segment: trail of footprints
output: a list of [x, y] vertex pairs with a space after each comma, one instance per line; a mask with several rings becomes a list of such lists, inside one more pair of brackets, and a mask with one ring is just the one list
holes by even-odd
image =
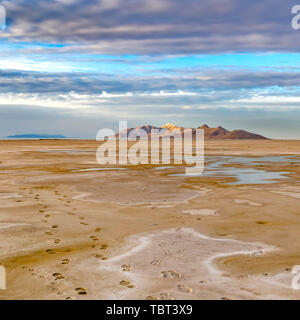
[[[63, 281], [65, 277], [62, 273], [56, 272], [51, 275], [51, 277], [47, 274], [38, 274], [37, 270], [36, 270], [25, 265], [21, 268], [30, 272], [32, 276], [36, 276], [40, 279], [48, 280], [52, 282], [50, 282], [50, 290], [55, 291], [58, 295], [65, 296]], [[94, 234], [90, 235], [90, 240], [95, 244], [90, 246], [93, 248], [98, 248], [101, 250], [105, 250], [110, 247], [106, 244], [100, 244], [96, 246], [95, 243], [101, 239], [98, 235], [102, 230], [102, 228], [98, 227], [94, 229]], [[38, 214], [43, 214], [44, 218], [48, 218], [47, 219], [40, 220], [44, 223], [49, 223], [49, 219], [50, 219], [54, 216], [46, 212], [49, 206], [43, 205], [41, 209], [38, 210]], [[66, 195], [61, 195], [56, 189], [54, 191], [55, 196], [59, 198], [57, 200], [65, 202], [64, 205], [66, 207], [70, 207], [71, 202]], [[52, 222], [49, 230], [45, 232], [45, 235], [50, 236], [55, 236], [55, 234], [59, 232], [59, 225]], [[28, 195], [32, 197], [41, 205], [44, 201], [39, 194], [34, 194], [33, 190], [29, 190]], [[80, 295], [87, 295], [88, 293], [87, 289], [82, 287], [78, 287], [74, 289], [74, 293]], [[68, 258], [64, 258], [59, 260], [59, 264], [64, 265], [71, 264], [72, 260]], [[48, 254], [54, 255], [61, 252], [52, 248], [44, 250]], [[89, 224], [85, 221], [85, 217], [79, 216], [78, 218], [80, 222], [79, 224], [83, 226], [88, 226]], [[78, 208], [73, 208], [65, 214], [76, 217], [79, 215], [74, 212]], [[101, 254], [97, 254], [93, 257], [103, 260], [107, 260], [107, 257]], [[53, 238], [53, 244], [59, 244], [63, 242], [63, 240], [59, 238]], [[76, 298], [73, 296], [69, 296], [64, 299], [70, 300]], [[128, 284], [128, 288], [132, 288], [135, 286]], [[72, 251], [67, 249], [63, 251], [65, 252]], [[20, 190], [25, 190], [28, 188], [20, 188]], [[20, 202], [22, 200], [17, 200]]]
[[[68, 296], [64, 290], [65, 288], [64, 283], [65, 277], [61, 272], [56, 272], [51, 275], [47, 274], [38, 274], [37, 270], [26, 266], [21, 267], [29, 272], [33, 275], [41, 279], [50, 281], [50, 290], [56, 292], [57, 295], [66, 296], [65, 299], [69, 300], [76, 299], [76, 296]], [[170, 279], [177, 282], [176, 289], [182, 293], [193, 294], [193, 289], [180, 282], [183, 280], [182, 275], [174, 270], [166, 270], [160, 272], [160, 276], [164, 279]], [[63, 240], [55, 237], [55, 235], [59, 230], [59, 225], [51, 223], [50, 229], [44, 233], [48, 236], [54, 237], [53, 244], [59, 244], [63, 242]], [[169, 292], [163, 292], [154, 297], [150, 295], [144, 298], [147, 300], [174, 300], [174, 298]], [[78, 208], [71, 208], [66, 213], [71, 217], [78, 218], [79, 224], [85, 227], [89, 225], [85, 220], [85, 217], [79, 216], [76, 212]], [[43, 214], [44, 218], [49, 219], [47, 220], [43, 219], [42, 222], [49, 223], [49, 220], [54, 216], [47, 212], [49, 206], [43, 205], [43, 207], [38, 210], [38, 214]], [[54, 195], [59, 198], [57, 200], [65, 202], [64, 206], [69, 208], [71, 202], [66, 195], [62, 195], [56, 190], [54, 190]], [[98, 235], [102, 230], [100, 227], [94, 228], [94, 234], [90, 235], [89, 237], [93, 244], [97, 243], [100, 239]], [[83, 287], [76, 287], [73, 293], [82, 296], [88, 295], [87, 289]], [[120, 280], [120, 286], [130, 289], [136, 288], [136, 286], [127, 280]], [[34, 194], [33, 190], [29, 190], [28, 194], [34, 198], [38, 202], [42, 204], [44, 201], [39, 194]], [[67, 266], [73, 261], [68, 258], [59, 259], [59, 264]], [[158, 259], [154, 258], [150, 263], [154, 267], [161, 267], [162, 261]], [[123, 264], [120, 269], [125, 272], [131, 272], [132, 268], [131, 264]], [[109, 249], [107, 244], [96, 245], [92, 246], [94, 248], [98, 247], [101, 250]], [[101, 260], [108, 260], [103, 254], [96, 253], [94, 257]], [[46, 250], [46, 253], [53, 255], [59, 253], [54, 249], [51, 248]], [[229, 298], [223, 297], [220, 299], [227, 299]], [[24, 191], [26, 188], [22, 188]]]
[[[174, 270], [162, 270], [164, 271], [160, 271], [160, 277], [167, 280], [172, 280], [175, 282], [177, 290], [183, 293], [189, 294], [193, 294], [193, 289], [189, 287], [182, 283], [184, 279], [182, 275]], [[158, 296], [154, 296], [150, 295], [144, 298], [147, 300], [174, 300], [174, 298], [170, 293], [166, 292], [161, 292]], [[157, 268], [161, 267], [162, 263], [161, 259], [153, 258], [150, 262], [150, 263], [153, 267]], [[133, 270], [131, 263], [127, 264], [125, 264], [121, 265], [121, 270], [124, 272], [129, 272]], [[128, 288], [135, 288], [135, 286], [130, 284], [130, 282], [126, 280], [122, 280], [119, 285], [125, 286]]]
[[[37, 276], [39, 279], [50, 280], [50, 290], [55, 292], [57, 295], [66, 296], [64, 283], [65, 277], [62, 272], [56, 272], [49, 276], [49, 274], [38, 274], [37, 270], [23, 265], [23, 269], [30, 272], [32, 276]], [[167, 270], [160, 273], [161, 277], [165, 279], [171, 279], [179, 282], [177, 285], [177, 289], [181, 292], [189, 294], [193, 293], [193, 290], [180, 282], [183, 276], [174, 270]], [[52, 222], [49, 230], [44, 233], [50, 237], [54, 237], [53, 244], [59, 244], [63, 242], [63, 240], [54, 236], [59, 232], [59, 225]], [[71, 208], [66, 213], [71, 217], [78, 218], [79, 224], [85, 227], [89, 225], [85, 220], [85, 217], [76, 214], [77, 208]], [[169, 292], [163, 292], [156, 296], [147, 296], [146, 300], [173, 300], [174, 298]], [[48, 211], [48, 206], [42, 204], [42, 208], [38, 210], [38, 214], [43, 214], [44, 219], [41, 221], [45, 223], [51, 223], [48, 221], [54, 217]], [[56, 190], [53, 191], [58, 200], [64, 202], [64, 207], [70, 207], [71, 202], [66, 195], [62, 195]], [[93, 244], [97, 243], [100, 239], [98, 235], [102, 230], [100, 227], [94, 228], [94, 234], [90, 235], [89, 237]], [[88, 295], [87, 289], [83, 287], [76, 287], [73, 293], [81, 296]], [[136, 288], [136, 286], [127, 280], [120, 280], [120, 286], [130, 289]], [[33, 196], [35, 200], [41, 204], [44, 202], [39, 194], [34, 194], [30, 189], [29, 195]], [[67, 266], [73, 261], [68, 258], [59, 259], [59, 264]], [[128, 272], [132, 271], [132, 266], [129, 264], [123, 264], [121, 267], [121, 271]], [[150, 263], [155, 267], [161, 266], [162, 261], [154, 258]], [[56, 249], [51, 248], [46, 250], [46, 253], [53, 255], [59, 253]], [[95, 248], [97, 247], [101, 250], [109, 249], [107, 244], [102, 244], [95, 246], [91, 246]], [[108, 260], [103, 254], [96, 253], [94, 257], [101, 260]], [[68, 300], [77, 298], [73, 296], [68, 296], [64, 298]]]

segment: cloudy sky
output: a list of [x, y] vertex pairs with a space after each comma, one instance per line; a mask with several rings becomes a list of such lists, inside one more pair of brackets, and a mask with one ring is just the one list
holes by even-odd
[[300, 139], [300, 31], [291, 28], [292, 8], [298, 2], [287, 0], [52, 0], [47, 1], [23, 0], [0, 1], [5, 8], [7, 16], [7, 30], [0, 30], [0, 138], [12, 134], [36, 133], [63, 134], [70, 137], [95, 138], [97, 130], [106, 127], [117, 127], [119, 120], [127, 120], [130, 126], [145, 124], [161, 125], [167, 122], [189, 127], [196, 127], [205, 123], [211, 126], [221, 125], [229, 129], [244, 129], [274, 138]]

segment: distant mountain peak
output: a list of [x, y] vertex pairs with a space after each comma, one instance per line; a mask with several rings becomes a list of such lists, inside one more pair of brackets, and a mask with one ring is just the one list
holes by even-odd
[[164, 125], [160, 128], [177, 128], [177, 126], [171, 123], [168, 123]]
[[[206, 124], [198, 127], [198, 129], [204, 129], [204, 135], [207, 140], [213, 139], [217, 140], [230, 139], [268, 139], [260, 135], [256, 134], [243, 130], [237, 130], [229, 131], [221, 126], [213, 128], [210, 127]], [[145, 125], [139, 126], [135, 128], [129, 128], [125, 131], [123, 131], [115, 136], [120, 136], [124, 137], [128, 136], [131, 131], [136, 132], [142, 129], [146, 132], [149, 137], [152, 129], [167, 129], [167, 132], [160, 132], [160, 135], [166, 137], [171, 134], [176, 135], [180, 134], [181, 135], [184, 130], [192, 130], [192, 128], [186, 128], [175, 125], [171, 123], [168, 123], [160, 127], [149, 125]]]
[[159, 129], [167, 129], [169, 131], [175, 131], [175, 130], [179, 131], [183, 131], [184, 129], [183, 127], [175, 126], [177, 125], [170, 123], [168, 123], [164, 125]]
[[138, 127], [134, 129], [138, 130], [142, 129], [147, 131], [148, 130], [155, 129], [156, 127], [149, 125], [140, 125], [142, 126], [138, 126]]

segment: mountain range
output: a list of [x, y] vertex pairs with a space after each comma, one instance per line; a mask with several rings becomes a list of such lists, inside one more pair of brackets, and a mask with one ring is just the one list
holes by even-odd
[[[269, 139], [263, 136], [243, 130], [237, 130], [229, 131], [224, 128], [220, 126], [214, 128], [210, 128], [207, 124], [197, 127], [197, 129], [203, 129], [205, 138], [209, 140], [214, 139], [218, 140], [233, 139]], [[171, 133], [172, 135], [181, 134], [185, 129], [185, 132], [193, 131], [193, 128], [188, 128], [180, 127], [170, 123], [168, 123], [161, 127], [158, 127], [150, 125], [142, 125], [135, 128], [128, 128], [127, 130], [123, 131], [116, 135], [118, 137], [125, 137], [129, 135], [129, 133], [134, 132], [138, 133], [138, 131], [142, 129], [146, 132], [148, 137], [150, 136], [151, 130], [156, 129], [160, 130], [163, 129], [168, 129], [162, 136], [167, 136]]]
[[44, 134], [22, 134], [18, 135], [13, 135], [5, 137], [8, 139], [65, 139], [66, 137], [62, 135], [58, 135]]

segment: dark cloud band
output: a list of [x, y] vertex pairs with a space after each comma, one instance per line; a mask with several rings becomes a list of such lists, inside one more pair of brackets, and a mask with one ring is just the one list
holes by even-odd
[[14, 41], [21, 41], [55, 43], [75, 43], [80, 50], [99, 53], [111, 53], [166, 54], [247, 51], [300, 51], [300, 34], [291, 27], [293, 0], [184, 0], [125, 0], [61, 0], [39, 1], [16, 0], [2, 2], [7, 9], [10, 27], [8, 33], [0, 35]]

